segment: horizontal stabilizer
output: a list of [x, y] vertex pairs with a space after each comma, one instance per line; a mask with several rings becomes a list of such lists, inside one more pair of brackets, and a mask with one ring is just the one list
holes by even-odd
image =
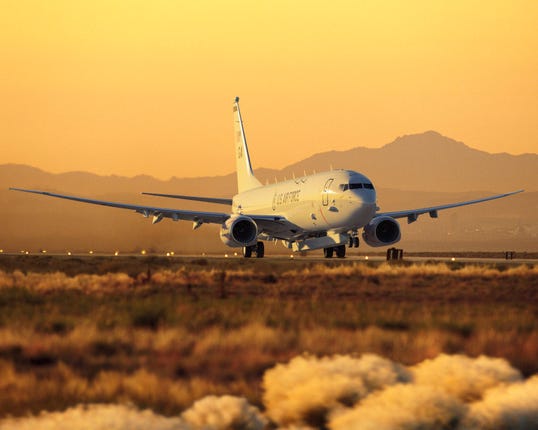
[[189, 200], [211, 203], [227, 205], [232, 206], [232, 199], [217, 198], [207, 197], [194, 196], [178, 195], [165, 194], [155, 193], [143, 192], [140, 194], [155, 196], [170, 198]]

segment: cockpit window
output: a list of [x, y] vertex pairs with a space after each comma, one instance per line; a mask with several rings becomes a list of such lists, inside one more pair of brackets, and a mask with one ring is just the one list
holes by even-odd
[[374, 189], [373, 184], [369, 183], [350, 183], [348, 184], [340, 184], [339, 187], [341, 191], [345, 191], [349, 189], [369, 189], [373, 190]]

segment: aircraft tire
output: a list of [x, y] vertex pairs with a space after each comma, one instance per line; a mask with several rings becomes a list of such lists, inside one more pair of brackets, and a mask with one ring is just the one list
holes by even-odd
[[349, 238], [349, 248], [352, 248], [354, 245], [354, 239], [351, 235]]
[[256, 253], [256, 257], [259, 258], [263, 258], [264, 256], [264, 243], [260, 241], [258, 242], [257, 242], [255, 251]]
[[359, 246], [359, 238], [357, 237], [353, 237], [353, 247], [358, 248]]
[[324, 248], [324, 257], [327, 258], [332, 258], [333, 256], [334, 248], [332, 247], [327, 247], [329, 248]]
[[251, 258], [252, 254], [252, 248], [251, 246], [247, 246], [242, 248], [243, 256], [245, 258]]
[[341, 245], [334, 248], [336, 252], [336, 256], [339, 258], [344, 258], [346, 253], [346, 247], [345, 245]]

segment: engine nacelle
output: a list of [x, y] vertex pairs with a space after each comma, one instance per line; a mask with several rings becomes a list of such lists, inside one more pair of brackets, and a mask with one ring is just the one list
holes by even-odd
[[362, 235], [363, 239], [369, 246], [376, 247], [384, 246], [393, 244], [399, 241], [401, 237], [399, 224], [395, 219], [388, 216], [382, 216], [373, 219], [364, 227]]
[[220, 238], [224, 244], [230, 247], [239, 247], [250, 246], [256, 244], [258, 233], [258, 229], [256, 223], [249, 217], [241, 215], [234, 215], [227, 220], [221, 227], [220, 234]]

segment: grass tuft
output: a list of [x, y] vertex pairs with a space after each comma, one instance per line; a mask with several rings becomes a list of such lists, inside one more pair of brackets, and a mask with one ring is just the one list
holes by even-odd
[[[43, 410], [61, 410], [81, 403], [128, 402], [166, 414], [178, 414], [203, 396], [228, 394], [246, 397], [251, 404], [262, 405], [261, 379], [267, 370], [305, 352], [316, 355], [376, 353], [409, 366], [445, 352], [506, 358], [526, 376], [538, 372], [538, 273], [536, 266], [441, 264], [364, 264], [333, 262], [325, 264], [307, 262], [240, 264], [233, 260], [209, 266], [204, 259], [174, 265], [173, 259], [147, 259], [142, 265], [130, 259], [97, 260], [64, 260], [65, 272], [54, 258], [35, 265], [33, 259], [21, 260], [8, 271], [0, 272], [0, 417], [22, 415]], [[305, 421], [322, 426], [323, 413], [314, 410]]]

